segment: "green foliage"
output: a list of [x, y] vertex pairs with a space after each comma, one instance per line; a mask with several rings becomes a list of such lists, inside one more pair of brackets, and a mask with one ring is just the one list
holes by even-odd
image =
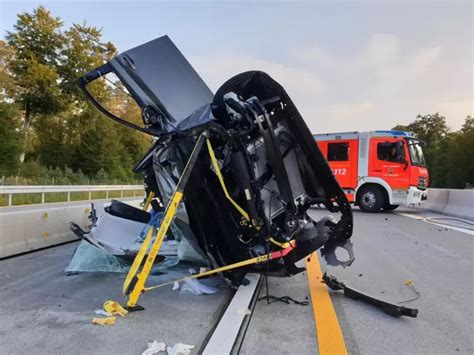
[[16, 84], [16, 90], [9, 92], [10, 97], [14, 99], [16, 103], [21, 104], [25, 112], [25, 128], [29, 125], [32, 115], [51, 114], [59, 112], [63, 106], [61, 92], [57, 84], [59, 78], [57, 70], [59, 62], [59, 54], [65, 42], [65, 38], [60, 31], [62, 23], [58, 17], [53, 18], [44, 7], [40, 6], [31, 13], [24, 13], [19, 15], [13, 31], [8, 31], [6, 37], [9, 47], [14, 51], [14, 55], [7, 64], [14, 77]]
[[449, 137], [446, 154], [446, 186], [457, 188], [465, 188], [467, 185], [472, 187], [474, 184], [474, 119], [468, 116], [462, 128], [459, 132], [454, 133]]
[[468, 185], [472, 186], [474, 182], [474, 119], [468, 116], [465, 123], [460, 131], [456, 132], [450, 132], [447, 126], [445, 117], [436, 113], [422, 116], [418, 115], [415, 121], [407, 125], [397, 125], [392, 129], [414, 132], [418, 138], [426, 142], [427, 146], [424, 149], [425, 156], [430, 174], [430, 187], [464, 188]]
[[[83, 100], [83, 96], [77, 84], [78, 79], [85, 73], [99, 66], [116, 55], [116, 48], [112, 43], [108, 42], [104, 43], [101, 39], [101, 30], [94, 27], [87, 27], [85, 23], [83, 25], [73, 24], [71, 28], [64, 33], [65, 40], [69, 44], [63, 48], [61, 54], [61, 63], [59, 70], [62, 78], [61, 87], [64, 93], [68, 94], [73, 99], [79, 102]], [[96, 98], [103, 98], [106, 92], [104, 85], [95, 82], [88, 88]]]
[[15, 105], [3, 102], [0, 102], [0, 178], [3, 176], [16, 174], [18, 172], [19, 162], [19, 157], [21, 149], [21, 137], [19, 131], [20, 123], [18, 119], [19, 113], [18, 109]]
[[[89, 105], [77, 86], [77, 80], [86, 73], [116, 55], [116, 48], [112, 43], [103, 41], [100, 29], [84, 24], [73, 24], [66, 29], [61, 19], [53, 16], [45, 7], [40, 6], [30, 13], [20, 13], [12, 30], [7, 32], [6, 42], [0, 40], [0, 155], [0, 178], [6, 174], [5, 183], [52, 184], [123, 183], [136, 182], [137, 178], [131, 171], [134, 164], [142, 155], [151, 142], [149, 138], [110, 121]], [[100, 101], [115, 108], [115, 112], [119, 113], [132, 120], [140, 119], [140, 112], [133, 107], [131, 100], [118, 90], [114, 90], [103, 81], [91, 83], [88, 88]]]

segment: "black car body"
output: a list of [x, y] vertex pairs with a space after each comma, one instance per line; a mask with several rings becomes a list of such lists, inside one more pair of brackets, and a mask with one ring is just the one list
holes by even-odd
[[[319, 248], [329, 264], [347, 266], [353, 261], [350, 239], [352, 234], [352, 218], [351, 207], [303, 119], [284, 89], [266, 73], [259, 71], [244, 72], [228, 80], [213, 94], [169, 38], [164, 36], [123, 53], [83, 77], [80, 84], [86, 95], [105, 115], [121, 123], [155, 137], [155, 143], [133, 170], [144, 174], [147, 191], [152, 192], [165, 206], [170, 199], [199, 136], [204, 133], [212, 145], [227, 192], [207, 152], [203, 149], [193, 167], [184, 191], [184, 200], [175, 217], [175, 221], [189, 242], [207, 258], [212, 266], [217, 267], [234, 263], [278, 250], [286, 243], [294, 243], [294, 248], [281, 258], [232, 270], [224, 274], [230, 279], [237, 282], [249, 271], [284, 276], [292, 275], [302, 270], [294, 266], [296, 262]], [[116, 116], [101, 106], [87, 90], [87, 84], [109, 73], [115, 73], [142, 111], [143, 125], [138, 125]], [[324, 206], [330, 213], [339, 213], [339, 218], [323, 218], [315, 222], [308, 214], [308, 209], [315, 205]], [[340, 261], [334, 256], [336, 247], [343, 247], [350, 252], [350, 260]]]

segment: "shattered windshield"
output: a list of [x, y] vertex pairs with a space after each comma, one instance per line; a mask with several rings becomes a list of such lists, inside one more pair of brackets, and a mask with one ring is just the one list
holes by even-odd
[[412, 165], [422, 166], [426, 166], [426, 164], [422, 148], [422, 144], [420, 141], [414, 140], [409, 140], [408, 143], [409, 151]]

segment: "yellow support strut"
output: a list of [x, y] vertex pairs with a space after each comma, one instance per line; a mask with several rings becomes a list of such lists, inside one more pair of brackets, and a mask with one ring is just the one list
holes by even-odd
[[[245, 220], [250, 221], [248, 213], [233, 200], [227, 189], [218, 163], [211, 144], [205, 133], [202, 133], [199, 137], [177, 185], [172, 197], [166, 208], [164, 217], [159, 228], [155, 239], [145, 261], [144, 260], [150, 244], [155, 227], [151, 226], [141, 247], [135, 258], [128, 274], [124, 282], [122, 290], [124, 294], [129, 295], [127, 303], [128, 310], [136, 308], [139, 297], [144, 292], [154, 288], [164, 286], [165, 284], [158, 286], [145, 288], [145, 284], [164, 239], [183, 197], [183, 192], [193, 167], [196, 161], [205, 139], [211, 161], [223, 191], [226, 197], [242, 216]], [[231, 269], [268, 260], [272, 254], [268, 254], [213, 270], [187, 278], [196, 278]], [[152, 197], [147, 199], [147, 206]], [[144, 265], [138, 274], [141, 264]]]

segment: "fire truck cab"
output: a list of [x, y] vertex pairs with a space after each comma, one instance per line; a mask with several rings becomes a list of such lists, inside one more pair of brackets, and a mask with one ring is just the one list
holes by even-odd
[[401, 205], [419, 203], [427, 199], [428, 173], [422, 149], [425, 143], [415, 138], [409, 132], [395, 131], [371, 131], [369, 132], [351, 132], [320, 134], [314, 135], [315, 140], [326, 158], [334, 174], [350, 201], [366, 212], [377, 212], [381, 209], [392, 210]]

